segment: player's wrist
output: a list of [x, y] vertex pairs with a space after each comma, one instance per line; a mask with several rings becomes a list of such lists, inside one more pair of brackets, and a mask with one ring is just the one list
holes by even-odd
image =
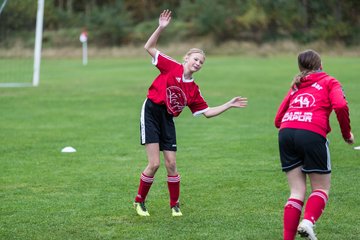
[[162, 31], [163, 30], [167, 27], [166, 26], [160, 25], [159, 24], [158, 29]]

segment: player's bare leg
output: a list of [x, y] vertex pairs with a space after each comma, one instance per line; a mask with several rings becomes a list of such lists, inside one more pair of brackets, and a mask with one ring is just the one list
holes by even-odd
[[176, 164], [176, 152], [174, 151], [163, 151], [164, 155], [165, 163], [167, 171], [168, 177], [168, 186], [170, 197], [170, 207], [172, 211], [172, 216], [176, 217], [181, 216], [182, 216], [182, 214], [180, 210], [179, 198], [180, 192], [180, 177], [177, 171]]
[[319, 219], [326, 205], [330, 188], [331, 174], [326, 174], [310, 173], [309, 176], [311, 182], [312, 192], [308, 198], [304, 214], [304, 220], [300, 223], [298, 228], [298, 232], [300, 236], [305, 237], [311, 240], [316, 240], [317, 238], [313, 229], [316, 221]]
[[303, 204], [306, 192], [306, 176], [301, 170], [301, 166], [291, 170], [286, 173], [290, 190], [290, 195], [284, 207], [283, 224], [283, 239], [287, 240], [290, 239], [294, 240], [297, 232], [301, 214], [302, 212]]
[[135, 199], [134, 206], [138, 215], [143, 216], [150, 216], [150, 215], [145, 205], [145, 200], [154, 179], [154, 176], [160, 165], [160, 155], [159, 144], [157, 143], [153, 143], [149, 144], [146, 144], [146, 149], [148, 160], [148, 164], [144, 171], [142, 172], [140, 182], [138, 193], [138, 194]]

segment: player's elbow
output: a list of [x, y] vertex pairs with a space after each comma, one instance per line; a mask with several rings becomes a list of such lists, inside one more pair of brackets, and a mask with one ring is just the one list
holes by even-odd
[[144, 46], [144, 49], [147, 51], [152, 51], [150, 50], [155, 48], [155, 47], [147, 42]]
[[202, 114], [207, 118], [212, 118], [214, 116], [204, 113]]
[[211, 118], [216, 116], [219, 115], [215, 113], [209, 109], [209, 110], [206, 111], [202, 114], [207, 118]]
[[340, 103], [333, 105], [333, 108], [335, 112], [342, 111], [348, 111], [348, 106], [346, 102], [341, 102], [343, 103]]

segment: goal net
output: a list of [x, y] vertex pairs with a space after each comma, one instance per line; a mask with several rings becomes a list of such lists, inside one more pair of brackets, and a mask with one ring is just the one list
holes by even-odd
[[38, 86], [40, 77], [40, 70], [41, 50], [42, 36], [44, 0], [33, 1], [13, 0], [0, 0], [0, 87], [15, 87]]

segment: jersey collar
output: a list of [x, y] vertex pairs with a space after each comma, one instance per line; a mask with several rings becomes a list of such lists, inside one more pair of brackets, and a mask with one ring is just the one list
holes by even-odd
[[184, 75], [182, 75], [182, 81], [186, 83], [189, 83], [194, 81], [194, 79], [193, 78], [189, 79], [185, 79]]

